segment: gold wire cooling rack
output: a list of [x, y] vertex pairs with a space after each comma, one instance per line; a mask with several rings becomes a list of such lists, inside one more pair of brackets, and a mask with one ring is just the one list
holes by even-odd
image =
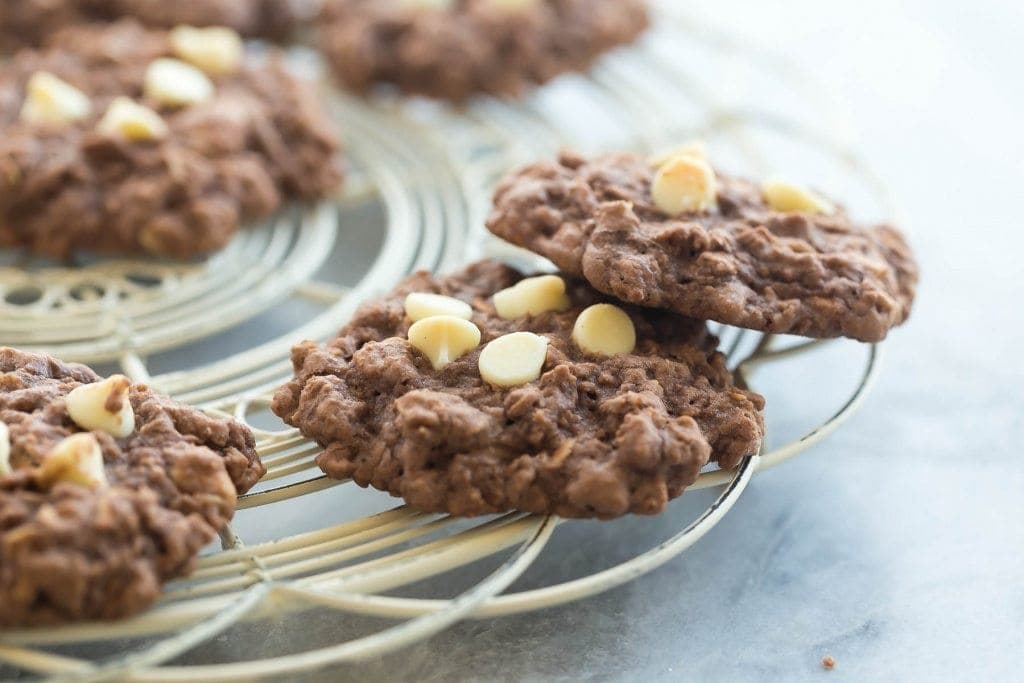
[[[291, 510], [326, 488], [340, 498], [357, 493], [350, 482], [329, 481], [313, 463], [320, 449], [293, 430], [264, 424], [271, 393], [290, 375], [289, 348], [297, 339], [326, 339], [367, 297], [383, 292], [414, 268], [444, 270], [486, 253], [542, 267], [540, 260], [488, 237], [482, 227], [492, 188], [501, 172], [561, 147], [658, 149], [695, 137], [706, 139], [718, 164], [759, 174], [778, 166], [812, 169], [819, 184], [863, 193], [861, 201], [891, 214], [883, 188], [849, 151], [842, 122], [813, 87], [784, 61], [685, 17], [666, 4], [644, 42], [604, 59], [588, 76], [562, 78], [520, 105], [481, 99], [459, 113], [442, 106], [383, 96], [369, 103], [331, 92], [330, 100], [344, 131], [355, 176], [346, 195], [316, 206], [296, 207], [238, 237], [226, 250], [200, 265], [111, 260], [56, 268], [15, 256], [0, 264], [0, 343], [46, 351], [66, 359], [104, 363], [177, 398], [253, 425], [268, 473], [254, 491], [239, 499], [240, 518], [250, 510]], [[735, 504], [754, 474], [796, 455], [826, 437], [858, 408], [877, 370], [880, 347], [833, 341], [857, 351], [856, 370], [831, 413], [730, 471], [706, 470], [692, 489], [722, 488], [712, 503], [665, 541], [603, 570], [517, 592], [506, 592], [543, 552], [557, 552], [556, 518], [516, 513], [476, 520], [461, 520], [399, 507], [246, 547], [232, 525], [223, 531], [221, 548], [202, 557], [193, 576], [170, 584], [162, 601], [149, 612], [127, 621], [0, 633], [0, 677], [36, 675], [70, 680], [211, 681], [292, 675], [343, 662], [378, 656], [431, 636], [462, 619], [495, 617], [573, 602], [629, 582], [674, 558], [712, 529]], [[387, 620], [383, 628], [314, 648], [261, 657], [237, 647], [228, 662], [185, 664], [186, 654], [237, 628], [316, 608]], [[187, 343], [203, 343], [271, 312], [289, 299], [310, 302], [318, 311], [295, 328], [209, 362], [155, 371], [154, 358]], [[788, 371], [826, 342], [794, 341], [721, 327], [717, 331], [739, 381], [752, 385], [755, 370], [780, 367]], [[378, 206], [380, 239], [362, 273], [347, 286], [314, 274], [366, 229], [365, 204]], [[415, 587], [486, 560], [490, 570], [443, 596], [416, 594]]]

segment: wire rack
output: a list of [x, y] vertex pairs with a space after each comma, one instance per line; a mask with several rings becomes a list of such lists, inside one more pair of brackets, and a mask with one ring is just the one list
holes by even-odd
[[[891, 215], [884, 189], [848, 150], [842, 121], [813, 86], [783, 61], [680, 15], [667, 3], [647, 39], [602, 61], [588, 76], [563, 78], [520, 105], [482, 99], [461, 111], [384, 95], [370, 103], [330, 92], [330, 102], [345, 132], [354, 177], [345, 196], [316, 206], [296, 207], [238, 237], [228, 249], [204, 263], [183, 265], [137, 261], [97, 262], [62, 268], [17, 256], [0, 269], [0, 342], [49, 352], [67, 359], [109, 363], [137, 380], [215, 413], [233, 416], [252, 425], [268, 472], [257, 488], [239, 500], [240, 511], [302, 506], [308, 497], [331, 487], [339, 499], [357, 492], [352, 483], [327, 480], [313, 462], [320, 448], [291, 429], [265, 424], [270, 395], [290, 374], [289, 347], [300, 338], [325, 339], [368, 297], [382, 292], [416, 267], [443, 271], [484, 253], [543, 267], [538, 259], [486, 236], [482, 226], [494, 182], [503, 171], [568, 144], [588, 150], [608, 147], [655, 149], [698, 136], [708, 141], [720, 165], [760, 174], [783, 162], [813, 168], [823, 184], [862, 189], [865, 202]], [[735, 504], [756, 473], [801, 453], [839, 427], [860, 405], [878, 368], [880, 347], [835, 341], [856, 353], [856, 369], [829, 415], [810, 420], [795, 437], [780, 440], [731, 471], [705, 470], [692, 489], [722, 489], [710, 505], [650, 549], [600, 571], [524, 590], [508, 591], [550, 545], [560, 519], [517, 513], [468, 521], [398, 507], [247, 547], [232, 526], [223, 531], [221, 547], [203, 556], [191, 577], [172, 583], [155, 609], [127, 621], [0, 633], [0, 674], [76, 680], [212, 681], [288, 675], [384, 654], [430, 636], [463, 619], [501, 616], [573, 602], [629, 582], [676, 557], [712, 529]], [[185, 654], [234, 629], [314, 608], [385, 619], [387, 626], [317, 648], [192, 666], [183, 662]], [[320, 308], [297, 328], [208, 363], [155, 372], [153, 359], [163, 351], [206, 340], [273, 311], [289, 298], [305, 300]], [[739, 382], [757, 389], [756, 372], [768, 368], [789, 372], [825, 345], [720, 327], [717, 331]], [[353, 216], [366, 204], [380, 206], [380, 239], [362, 275], [346, 286], [316, 274], [329, 255], [344, 251], [366, 222]], [[416, 587], [487, 560], [489, 571], [439, 597], [416, 594]], [[773, 108], [767, 91], [796, 107]]]

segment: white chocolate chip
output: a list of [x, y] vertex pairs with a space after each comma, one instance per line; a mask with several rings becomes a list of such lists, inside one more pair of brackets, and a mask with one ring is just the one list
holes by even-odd
[[162, 58], [153, 61], [147, 69], [144, 81], [144, 91], [147, 97], [167, 106], [186, 106], [208, 101], [213, 97], [215, 90], [214, 84], [202, 71], [188, 63], [176, 59]]
[[232, 73], [238, 69], [243, 59], [244, 49], [242, 39], [236, 31], [225, 27], [217, 27], [197, 28], [189, 26], [178, 26], [170, 32], [171, 48], [177, 56], [211, 75], [222, 75]]
[[529, 383], [539, 378], [546, 358], [548, 340], [544, 337], [528, 332], [517, 332], [493, 339], [481, 352], [478, 364], [480, 375], [489, 384], [502, 388], [509, 388]]
[[455, 316], [436, 316], [423, 319], [415, 323], [409, 328], [408, 337], [410, 344], [429, 358], [435, 370], [440, 370], [453, 361], [477, 347], [480, 342], [481, 332], [472, 322]]
[[33, 74], [27, 84], [26, 97], [20, 113], [21, 119], [31, 123], [66, 124], [84, 119], [91, 113], [91, 102], [84, 93], [50, 73], [41, 71]]
[[106, 134], [123, 136], [129, 140], [136, 141], [154, 140], [164, 138], [169, 132], [167, 125], [157, 113], [150, 109], [134, 102], [126, 97], [119, 97], [112, 101], [106, 113], [97, 126], [98, 131]]
[[406, 298], [404, 307], [407, 316], [414, 322], [435, 316], [452, 316], [468, 320], [472, 318], [473, 311], [470, 305], [458, 299], [451, 297], [430, 293], [416, 292], [409, 294]]
[[7, 475], [11, 472], [10, 459], [10, 452], [11, 448], [10, 444], [9, 429], [5, 423], [0, 422], [0, 477]]
[[652, 195], [657, 208], [672, 217], [687, 212], [704, 212], [714, 205], [717, 194], [717, 181], [714, 171], [706, 160], [690, 155], [676, 155], [664, 163], [657, 171], [652, 186]]
[[649, 159], [650, 166], [657, 169], [669, 161], [678, 156], [687, 156], [698, 159], [707, 160], [706, 148], [702, 140], [694, 140], [684, 144], [652, 155]]
[[820, 196], [798, 185], [777, 179], [769, 179], [762, 184], [762, 193], [769, 206], [776, 211], [787, 212], [805, 212], [826, 215], [830, 215], [835, 212], [835, 207], [829, 202]]
[[496, 311], [500, 317], [509, 320], [529, 315], [537, 315], [550, 311], [566, 311], [571, 304], [566, 292], [566, 284], [562, 278], [554, 275], [544, 275], [524, 279], [513, 286], [496, 293], [493, 298]]
[[636, 348], [636, 333], [634, 325], [627, 313], [619, 307], [609, 304], [596, 304], [584, 310], [578, 317], [573, 329], [572, 338], [578, 347], [588, 353], [607, 356], [630, 353]]
[[46, 457], [38, 471], [38, 479], [43, 486], [50, 487], [60, 482], [71, 482], [92, 488], [107, 485], [107, 479], [105, 471], [102, 450], [95, 436], [90, 433], [76, 433], [62, 440]]
[[103, 431], [117, 438], [125, 438], [135, 430], [135, 419], [129, 396], [130, 380], [122, 375], [113, 375], [103, 381], [82, 385], [69, 392], [65, 399], [65, 403], [71, 418], [78, 426], [89, 431], [98, 430]]

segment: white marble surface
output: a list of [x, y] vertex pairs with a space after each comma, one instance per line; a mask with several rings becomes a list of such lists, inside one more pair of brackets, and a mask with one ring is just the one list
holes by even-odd
[[[686, 555], [628, 586], [579, 604], [509, 619], [468, 622], [397, 656], [324, 674], [316, 680], [941, 680], [1020, 680], [1024, 654], [1024, 474], [1016, 438], [1023, 432], [1020, 345], [1024, 337], [1021, 307], [1024, 237], [1014, 206], [1024, 192], [1024, 92], [1020, 75], [1024, 11], [1018, 3], [933, 1], [833, 3], [688, 0], [688, 11], [781, 51], [830, 84], [832, 94], [848, 112], [863, 154], [881, 174], [904, 206], [925, 276], [913, 321], [890, 337], [882, 379], [861, 412], [844, 429], [807, 454], [759, 477], [726, 520]], [[662, 521], [642, 520], [604, 529], [580, 524], [563, 537], [564, 557], [548, 559], [546, 570], [571, 572], [664, 537], [680, 507]], [[834, 671], [825, 673], [819, 661], [828, 653], [838, 662]]]

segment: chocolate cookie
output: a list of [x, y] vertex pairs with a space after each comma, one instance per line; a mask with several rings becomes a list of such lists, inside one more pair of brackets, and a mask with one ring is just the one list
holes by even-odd
[[0, 246], [21, 246], [59, 259], [79, 248], [101, 253], [142, 253], [179, 258], [195, 258], [225, 246], [242, 222], [270, 215], [287, 199], [310, 199], [323, 196], [339, 185], [338, 144], [327, 117], [310, 89], [286, 71], [275, 55], [260, 62], [244, 59], [239, 38], [226, 29], [149, 31], [129, 19], [115, 24], [71, 28], [56, 35], [52, 49], [20, 52], [10, 63], [0, 67]]
[[632, 42], [649, 25], [645, 0], [453, 0], [449, 2], [412, 2], [400, 0], [328, 0], [320, 22], [319, 43], [342, 84], [362, 94], [378, 83], [391, 83], [404, 92], [460, 102], [479, 92], [505, 97], [519, 97], [530, 85], [543, 83], [564, 72], [585, 70], [599, 56], [612, 48]]
[[245, 36], [283, 38], [312, 16], [317, 3], [306, 0], [191, 0], [185, 2], [170, 2], [164, 0], [27, 0], [7, 0], [0, 15], [0, 53], [9, 53], [24, 47], [39, 47], [50, 36], [61, 29], [76, 24], [114, 20], [131, 17], [151, 27], [170, 28], [179, 25], [229, 27]]
[[615, 306], [584, 283], [555, 277], [529, 278], [495, 261], [482, 261], [446, 278], [416, 272], [380, 301], [368, 302], [325, 348], [308, 341], [293, 348], [294, 379], [276, 393], [273, 411], [326, 448], [317, 461], [328, 476], [388, 491], [418, 509], [466, 516], [518, 510], [572, 517], [612, 518], [629, 513], [655, 514], [693, 482], [709, 458], [727, 469], [758, 450], [763, 435], [762, 396], [737, 388], [705, 324], [668, 312]]
[[251, 488], [265, 471], [255, 452], [253, 434], [234, 420], [215, 419], [116, 375], [104, 381], [84, 365], [66, 364], [44, 355], [0, 347], [0, 627], [52, 624], [87, 619], [113, 619], [140, 612], [158, 597], [163, 582], [188, 573], [198, 551], [211, 541], [234, 513], [236, 495]]
[[320, 4], [320, 0], [189, 0], [185, 2], [168, 2], [164, 0], [84, 0], [93, 13], [105, 15], [109, 19], [131, 17], [149, 26], [161, 28], [172, 28], [179, 25], [202, 26], [226, 26], [246, 36], [280, 39], [284, 38], [301, 25], [312, 18]]
[[759, 186], [745, 180], [716, 174], [699, 152], [691, 150], [664, 160], [660, 168], [635, 154], [611, 154], [590, 160], [565, 152], [555, 161], [538, 163], [512, 173], [499, 184], [488, 226], [495, 235], [545, 256], [567, 273], [586, 278], [596, 289], [636, 305], [671, 309], [686, 315], [762, 331], [818, 337], [845, 336], [864, 341], [878, 341], [909, 316], [917, 282], [917, 267], [903, 235], [889, 225], [866, 227], [855, 224], [843, 210], [811, 192], [786, 183], [772, 182]]

